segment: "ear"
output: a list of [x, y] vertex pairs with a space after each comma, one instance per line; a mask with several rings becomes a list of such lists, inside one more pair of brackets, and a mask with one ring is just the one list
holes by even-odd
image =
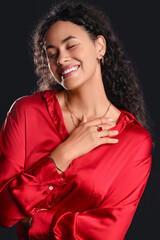
[[101, 59], [101, 55], [104, 56], [105, 55], [107, 46], [106, 47], [106, 42], [105, 38], [101, 35], [98, 35], [96, 41], [95, 39], [95, 44], [97, 52], [97, 59]]

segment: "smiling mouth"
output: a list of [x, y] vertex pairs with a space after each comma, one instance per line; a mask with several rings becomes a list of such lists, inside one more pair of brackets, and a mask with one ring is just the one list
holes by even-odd
[[69, 69], [68, 69], [62, 73], [61, 72], [61, 77], [66, 78], [70, 76], [76, 72], [79, 68], [80, 66], [79, 65], [74, 67], [73, 67]]

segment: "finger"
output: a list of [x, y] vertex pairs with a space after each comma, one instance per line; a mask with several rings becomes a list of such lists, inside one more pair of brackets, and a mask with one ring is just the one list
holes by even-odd
[[110, 129], [116, 126], [116, 121], [112, 121], [114, 122], [110, 122], [103, 124], [97, 125], [100, 127], [102, 127], [102, 129]]
[[88, 120], [85, 124], [85, 126], [93, 126], [109, 123], [113, 123], [113, 119], [111, 118], [96, 118], [98, 119]]
[[97, 130], [97, 135], [100, 137], [109, 137], [116, 136], [118, 133], [118, 131], [116, 130], [113, 131], [112, 129], [112, 131], [107, 129], [108, 130], [103, 130], [99, 132]]
[[100, 138], [99, 141], [99, 145], [106, 144], [114, 144], [119, 142], [119, 140], [114, 138], [109, 138], [105, 137], [107, 138], [103, 137], [105, 138]]
[[107, 123], [103, 124], [99, 124], [95, 126], [96, 125], [92, 126], [88, 126], [88, 128], [92, 129], [90, 130], [94, 132], [97, 131], [98, 131], [99, 133], [98, 128], [102, 128], [103, 129], [99, 131], [101, 131], [104, 130], [102, 131], [107, 130], [112, 130], [113, 132], [112, 128], [116, 126], [116, 122], [112, 123], [109, 123], [105, 124]]

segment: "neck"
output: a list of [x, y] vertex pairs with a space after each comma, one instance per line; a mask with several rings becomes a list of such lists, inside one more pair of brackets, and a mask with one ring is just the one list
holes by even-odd
[[78, 118], [81, 119], [83, 113], [86, 117], [88, 121], [89, 120], [94, 119], [99, 117], [103, 117], [110, 103], [106, 95], [102, 80], [101, 78], [101, 81], [97, 83], [99, 84], [93, 83], [88, 87], [84, 85], [79, 88], [75, 90], [67, 90], [68, 101], [71, 109]]

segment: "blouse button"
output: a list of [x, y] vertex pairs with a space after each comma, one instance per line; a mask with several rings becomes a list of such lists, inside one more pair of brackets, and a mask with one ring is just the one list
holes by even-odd
[[49, 190], [53, 190], [53, 186], [49, 186]]

